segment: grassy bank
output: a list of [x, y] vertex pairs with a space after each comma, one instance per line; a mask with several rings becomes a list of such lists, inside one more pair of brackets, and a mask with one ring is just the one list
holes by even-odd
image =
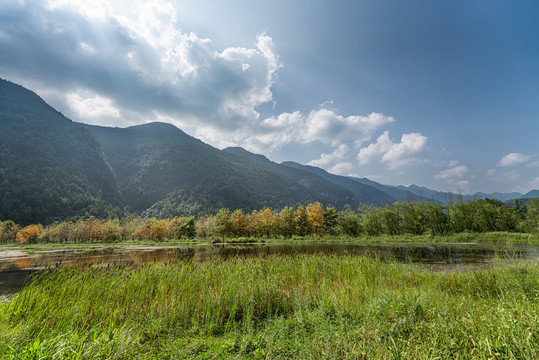
[[539, 245], [539, 234], [500, 232], [490, 232], [488, 233], [466, 233], [442, 236], [420, 235], [412, 235], [390, 236], [384, 235], [373, 237], [364, 236], [358, 237], [342, 236], [290, 237], [292, 238], [274, 237], [268, 238], [260, 237], [226, 238], [215, 237], [186, 239], [165, 239], [160, 241], [140, 240], [91, 243], [75, 243], [71, 242], [61, 243], [13, 244], [0, 244], [0, 251], [17, 250], [30, 254], [42, 251], [50, 251], [68, 249], [76, 251], [84, 251], [109, 247], [115, 247], [119, 248], [132, 246], [137, 247], [168, 246], [189, 246], [219, 244], [257, 244], [261, 243], [272, 244], [335, 243], [364, 244], [420, 244], [429, 243], [433, 244], [452, 243], [512, 244], [518, 244]]
[[[238, 258], [183, 262], [129, 269], [85, 269], [67, 268], [45, 275], [27, 287], [9, 302], [0, 303], [0, 352], [7, 358], [153, 358], [317, 358], [336, 359], [359, 358], [365, 355], [376, 358], [534, 358], [538, 357], [539, 266], [507, 264], [489, 270], [442, 273], [422, 272], [410, 265], [384, 262], [375, 258], [344, 256], [304, 256]], [[425, 300], [396, 331], [389, 332], [423, 300]]]
[[539, 234], [507, 232], [493, 232], [479, 233], [467, 232], [448, 235], [394, 235], [364, 236], [353, 237], [344, 235], [336, 236], [328, 236], [330, 235], [301, 237], [295, 236], [289, 238], [277, 237], [263, 238], [265, 237], [255, 238], [251, 237], [245, 238], [219, 238], [215, 237], [207, 239], [194, 239], [195, 242], [226, 243], [254, 243], [258, 242], [271, 243], [361, 243], [367, 244], [390, 243], [472, 243], [499, 244], [522, 244], [539, 245]]

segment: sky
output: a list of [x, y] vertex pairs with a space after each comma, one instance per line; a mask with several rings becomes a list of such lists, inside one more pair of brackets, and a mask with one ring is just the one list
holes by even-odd
[[539, 186], [539, 1], [400, 0], [227, 0], [137, 1], [115, 0], [1, 0], [0, 5], [0, 77], [28, 87], [72, 120], [89, 124], [123, 127], [155, 121], [167, 122], [216, 147], [240, 146], [278, 162], [291, 161], [321, 167], [335, 174], [368, 178], [385, 184], [422, 186], [457, 193], [531, 191]]

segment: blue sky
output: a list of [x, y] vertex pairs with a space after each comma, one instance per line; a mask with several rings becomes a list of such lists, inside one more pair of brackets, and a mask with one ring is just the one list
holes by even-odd
[[50, 104], [74, 120], [86, 123], [121, 127], [152, 121], [166, 121], [217, 147], [242, 146], [278, 162], [292, 160], [321, 167], [333, 173], [363, 177], [389, 184], [417, 184], [440, 190], [468, 193], [526, 191], [539, 188], [539, 1], [531, 1], [343, 1], [300, 0], [247, 1], [243, 0], [151, 1], [94, 1], [38, 0], [6, 1], [0, 4], [0, 76], [34, 90]]

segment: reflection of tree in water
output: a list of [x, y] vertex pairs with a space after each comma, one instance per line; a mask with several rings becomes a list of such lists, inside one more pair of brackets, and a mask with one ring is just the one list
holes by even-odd
[[368, 245], [346, 244], [269, 244], [227, 245], [223, 244], [211, 246], [132, 248], [108, 248], [77, 252], [66, 250], [35, 254], [24, 257], [3, 258], [0, 264], [0, 293], [19, 291], [30, 272], [70, 265], [85, 267], [108, 267], [139, 266], [152, 263], [172, 263], [180, 261], [207, 261], [217, 257], [224, 258], [238, 257], [295, 256], [306, 254], [316, 254], [372, 256], [409, 263], [428, 264], [431, 270], [441, 270], [453, 261], [456, 264], [485, 266], [493, 261], [494, 257], [524, 259], [537, 259], [539, 255], [539, 245], [517, 246], [472, 246], [457, 245], [453, 246], [411, 245]]

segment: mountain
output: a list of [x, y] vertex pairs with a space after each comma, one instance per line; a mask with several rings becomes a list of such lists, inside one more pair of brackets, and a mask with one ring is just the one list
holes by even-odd
[[290, 205], [303, 204], [316, 201], [328, 202], [328, 196], [323, 196], [263, 165], [258, 161], [214, 148], [186, 134], [172, 125], [161, 123], [151, 123], [125, 128], [113, 128], [85, 125], [100, 143], [106, 158], [115, 172], [124, 202], [131, 212], [161, 217], [173, 215], [201, 215], [218, 211], [222, 207], [250, 211], [268, 206], [277, 209]]
[[439, 203], [444, 204], [461, 199], [464, 200], [468, 200], [470, 196], [464, 195], [456, 194], [448, 192], [442, 192], [424, 187], [411, 184], [413, 185], [405, 186], [400, 185], [398, 186], [392, 186], [409, 194], [409, 196], [417, 201], [434, 201]]
[[413, 199], [417, 199], [417, 195], [411, 192], [401, 188], [394, 186], [388, 185], [384, 185], [366, 178], [348, 177], [355, 181], [366, 185], [371, 186], [392, 196], [396, 201], [407, 201]]
[[487, 199], [485, 198], [493, 199], [497, 199], [503, 202], [511, 200], [522, 197], [522, 194], [517, 192], [505, 193], [501, 193], [497, 192], [488, 194], [480, 192], [476, 193], [472, 196], [472, 197], [476, 199]]
[[35, 223], [48, 223], [56, 220], [86, 216], [118, 216], [120, 212], [120, 196], [113, 172], [104, 159], [99, 144], [93, 136], [81, 126], [71, 121], [48, 105], [37, 95], [19, 85], [0, 79], [0, 220], [9, 219], [22, 224]]
[[335, 206], [339, 208], [349, 205], [356, 208], [362, 200], [368, 201], [368, 199], [356, 199], [353, 192], [318, 175], [299, 168], [290, 167], [283, 164], [279, 164], [271, 161], [264, 156], [252, 153], [240, 147], [230, 147], [222, 150], [225, 152], [246, 158], [253, 161], [266, 168], [276, 172], [299, 185], [308, 189], [318, 195], [322, 199], [325, 204]]
[[535, 198], [539, 198], [539, 190], [532, 190], [530, 191], [524, 195], [521, 196], [520, 199], [526, 199]]
[[382, 206], [387, 203], [392, 203], [396, 201], [394, 197], [387, 193], [373, 186], [361, 183], [350, 178], [329, 173], [323, 169], [294, 162], [283, 162], [282, 165], [288, 167], [302, 170], [309, 173], [314, 174], [332, 183], [350, 191], [354, 195], [354, 199], [359, 203], [369, 204], [377, 206]]
[[[115, 217], [128, 214], [160, 217], [194, 215], [198, 216], [216, 212], [223, 207], [248, 211], [270, 207], [276, 210], [288, 205], [294, 206], [318, 201], [340, 209], [349, 204], [354, 210], [361, 204], [383, 205], [397, 201], [414, 201], [433, 200], [443, 203], [460, 198], [454, 194], [441, 192], [418, 186], [397, 186], [383, 185], [365, 178], [355, 178], [331, 174], [322, 169], [293, 162], [275, 163], [264, 156], [236, 147], [219, 150], [187, 134], [171, 124], [157, 122], [123, 128], [96, 126], [75, 123], [48, 105], [38, 96], [29, 90], [5, 80], [0, 80], [0, 220], [10, 219], [22, 224], [41, 223], [92, 216], [101, 217]], [[539, 191], [535, 190], [527, 194], [476, 194], [475, 197], [535, 197]]]

